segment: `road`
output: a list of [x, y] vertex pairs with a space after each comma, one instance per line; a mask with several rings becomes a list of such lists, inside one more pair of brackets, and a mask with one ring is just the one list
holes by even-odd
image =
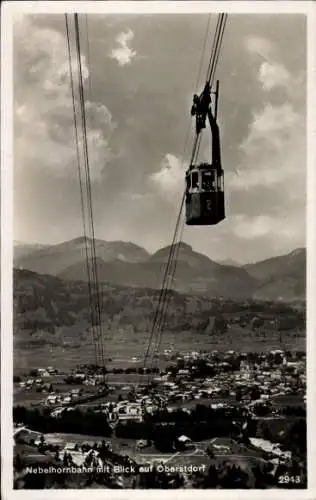
[[30, 429], [26, 428], [28, 427], [22, 426], [24, 427], [19, 427], [14, 429], [13, 436], [16, 436], [20, 431], [24, 430], [30, 433], [37, 434], [37, 435], [41, 435], [43, 434], [37, 431], [34, 431]]

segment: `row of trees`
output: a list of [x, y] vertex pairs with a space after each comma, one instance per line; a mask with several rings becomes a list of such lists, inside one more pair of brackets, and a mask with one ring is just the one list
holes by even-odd
[[156, 448], [163, 452], [169, 452], [173, 450], [178, 437], [183, 434], [188, 436], [193, 440], [198, 441], [218, 436], [237, 436], [239, 433], [239, 426], [234, 422], [241, 419], [241, 413], [237, 408], [230, 411], [223, 409], [215, 410], [203, 405], [197, 405], [190, 414], [180, 409], [171, 413], [163, 410], [156, 412], [152, 415], [148, 415], [143, 422], [134, 422], [118, 423], [115, 429], [115, 433], [117, 437], [128, 439], [147, 439], [155, 443]]
[[45, 408], [41, 410], [37, 409], [31, 409], [21, 406], [16, 406], [13, 410], [13, 418], [14, 422], [22, 422], [29, 428], [44, 433], [58, 432], [86, 434], [91, 435], [110, 436], [112, 433], [112, 429], [109, 425], [105, 414], [93, 412], [89, 409], [85, 412], [77, 408], [62, 412], [62, 414], [57, 418], [52, 417], [50, 414], [50, 410]]
[[[117, 437], [136, 439], [146, 438], [155, 441], [159, 447], [171, 447], [168, 443], [171, 439], [172, 443], [180, 434], [186, 434], [196, 440], [222, 435], [227, 436], [236, 433], [236, 426], [233, 421], [242, 417], [239, 409], [221, 409], [215, 410], [203, 405], [197, 405], [190, 414], [180, 409], [172, 413], [161, 411], [149, 416], [142, 422], [133, 422], [119, 423], [116, 427], [115, 432]], [[44, 433], [53, 432], [66, 432], [105, 436], [109, 436], [113, 433], [105, 414], [100, 412], [95, 412], [91, 410], [83, 411], [77, 408], [65, 411], [57, 418], [51, 417], [49, 409], [31, 409], [21, 406], [16, 406], [13, 410], [13, 416], [14, 422], [23, 422], [27, 427]]]

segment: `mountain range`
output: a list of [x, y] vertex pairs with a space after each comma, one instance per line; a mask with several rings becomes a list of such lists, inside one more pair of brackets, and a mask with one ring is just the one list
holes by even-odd
[[[306, 275], [306, 249], [300, 248], [288, 254], [241, 266], [240, 264], [232, 265], [228, 262], [215, 262], [206, 256], [193, 250], [191, 246], [181, 242], [176, 244], [174, 249], [178, 256], [176, 269], [172, 281], [170, 277], [169, 286], [180, 293], [201, 294], [234, 299], [251, 298], [262, 300], [280, 300], [289, 301], [305, 299]], [[162, 248], [150, 255], [145, 249], [133, 243], [120, 241], [107, 242], [102, 240], [96, 240], [95, 245], [98, 281], [123, 286], [157, 289], [161, 286], [170, 251], [170, 246]], [[57, 276], [65, 280], [76, 281], [88, 281], [86, 257], [86, 241], [84, 236], [52, 246], [14, 244], [14, 267], [28, 270], [41, 274]], [[91, 262], [91, 240], [87, 239], [89, 257]]]
[[14, 247], [14, 258], [16, 259], [24, 257], [38, 250], [44, 249], [49, 247], [49, 245], [40, 244], [34, 243], [36, 244], [25, 243], [17, 241], [14, 241], [13, 245]]

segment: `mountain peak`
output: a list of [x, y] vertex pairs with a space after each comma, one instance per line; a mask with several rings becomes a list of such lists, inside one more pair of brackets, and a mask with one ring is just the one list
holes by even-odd
[[169, 252], [172, 246], [175, 250], [181, 251], [181, 253], [185, 252], [186, 253], [191, 253], [195, 252], [192, 247], [192, 246], [182, 241], [178, 242], [173, 244], [174, 245], [169, 245], [159, 250], [169, 250]]
[[[83, 236], [78, 236], [77, 238], [54, 245], [46, 249], [36, 249], [36, 251], [29, 251], [27, 255], [20, 257], [16, 252], [15, 259], [15, 266], [21, 267], [40, 273], [57, 275], [73, 265], [78, 265], [81, 269], [83, 261], [86, 259], [87, 248], [90, 257], [93, 240], [91, 238]], [[99, 263], [109, 262], [114, 260], [118, 260], [126, 262], [142, 262], [147, 260], [149, 256], [148, 252], [143, 248], [134, 244], [121, 241], [106, 241], [99, 239], [95, 239], [95, 256], [100, 259]]]
[[66, 242], [69, 243], [77, 243], [79, 244], [87, 242], [85, 241], [90, 241], [90, 238], [85, 236], [80, 236], [78, 237], [73, 239], [69, 241]]
[[174, 244], [174, 247], [178, 247], [177, 246], [181, 249], [182, 248], [184, 250], [193, 251], [192, 246], [182, 241], [179, 242]]
[[191, 253], [194, 252], [193, 247], [182, 241], [175, 243], [172, 245], [168, 245], [157, 250], [152, 256], [165, 254], [170, 251], [172, 247], [175, 249], [179, 249], [177, 250]]

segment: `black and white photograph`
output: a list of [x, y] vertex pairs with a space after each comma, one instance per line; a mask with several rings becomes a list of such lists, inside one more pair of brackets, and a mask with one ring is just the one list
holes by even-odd
[[2, 395], [2, 472], [13, 496], [17, 490], [167, 490], [176, 496], [183, 490], [253, 490], [273, 490], [279, 498], [287, 498], [291, 488], [299, 499], [310, 487], [312, 445], [308, 399], [310, 334], [316, 331], [307, 318], [311, 278], [307, 270], [313, 256], [308, 247], [309, 218], [307, 214], [310, 184], [308, 161], [309, 2], [293, 2], [293, 9], [255, 9], [254, 3], [238, 11], [240, 2], [209, 2], [179, 2], [178, 9], [165, 2], [128, 2], [127, 12], [115, 2], [92, 2], [100, 7], [85, 8], [85, 2], [9, 2], [5, 26], [11, 39], [2, 49], [10, 60], [5, 70], [12, 73], [10, 110], [11, 138], [5, 141], [7, 160], [2, 161], [2, 180], [9, 183], [2, 191], [2, 227], [13, 231], [1, 234], [7, 246], [2, 257]]

